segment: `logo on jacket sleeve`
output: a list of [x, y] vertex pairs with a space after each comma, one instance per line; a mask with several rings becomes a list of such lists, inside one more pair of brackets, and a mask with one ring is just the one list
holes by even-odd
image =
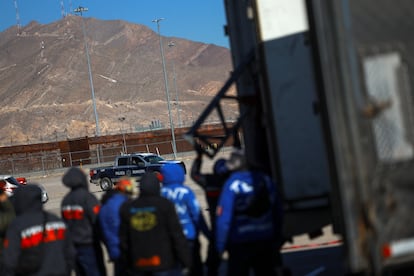
[[153, 267], [160, 266], [161, 262], [161, 260], [159, 256], [158, 255], [154, 255], [154, 256], [147, 258], [140, 258], [136, 261], [136, 265], [139, 267]]
[[66, 225], [60, 221], [55, 222], [47, 222], [44, 232], [43, 227], [40, 225], [33, 226], [25, 229], [21, 232], [21, 248], [24, 249], [30, 248], [36, 246], [38, 246], [41, 242], [45, 243], [57, 241], [65, 239]]
[[102, 206], [99, 205], [95, 205], [93, 208], [93, 212], [94, 214], [98, 214], [100, 211], [100, 207]]
[[249, 193], [253, 191], [253, 187], [249, 183], [239, 180], [235, 180], [235, 181], [231, 183], [230, 188], [229, 186], [230, 191], [234, 192], [236, 194], [242, 193], [244, 194]]
[[84, 217], [84, 210], [82, 206], [78, 205], [67, 205], [62, 207], [62, 217], [67, 220], [82, 220]]

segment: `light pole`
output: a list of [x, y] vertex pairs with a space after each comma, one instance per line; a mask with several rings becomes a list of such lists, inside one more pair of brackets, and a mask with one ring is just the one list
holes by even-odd
[[174, 127], [171, 114], [170, 100], [168, 86], [168, 82], [166, 69], [165, 62], [163, 46], [162, 39], [160, 31], [160, 24], [159, 22], [165, 18], [158, 18], [160, 19], [155, 19], [151, 21], [157, 24], [157, 29], [159, 37], [161, 56], [163, 69], [165, 86], [165, 90], [167, 101], [168, 113], [171, 130], [172, 142], [173, 152], [175, 160], [177, 158], [176, 145], [174, 130]]
[[124, 125], [123, 125], [126, 118], [124, 117], [120, 117], [118, 118], [121, 123], [121, 130], [123, 138], [123, 151], [126, 155], [127, 152], [127, 149], [126, 142], [125, 138]]
[[[176, 96], [176, 104], [177, 112], [178, 126], [181, 127], [180, 109], [179, 105], [178, 92], [176, 80], [176, 74], [175, 65], [173, 60], [171, 60], [173, 72], [173, 77], [174, 85]], [[172, 41], [171, 40], [168, 44], [169, 47], [171, 48], [175, 46], [175, 43]]]
[[95, 95], [93, 81], [91, 69], [89, 53], [86, 37], [86, 33], [84, 21], [82, 14], [83, 12], [88, 11], [88, 8], [82, 7], [80, 6], [74, 10], [75, 13], [79, 13], [81, 15], [82, 19], [82, 27], [84, 39], [85, 49], [87, 60], [89, 76], [90, 83], [91, 89], [92, 99], [94, 112], [96, 128], [96, 136], [100, 136], [100, 132], [98, 115], [96, 105]]

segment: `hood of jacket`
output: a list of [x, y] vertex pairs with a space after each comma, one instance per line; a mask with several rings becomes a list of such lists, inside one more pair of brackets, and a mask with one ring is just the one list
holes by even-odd
[[160, 183], [156, 175], [152, 172], [146, 172], [142, 177], [140, 181], [139, 188], [140, 186], [140, 196], [153, 196], [155, 195], [160, 196]]
[[33, 211], [41, 211], [43, 207], [42, 206], [41, 194], [42, 192], [41, 188], [35, 183], [30, 183], [20, 187], [15, 190], [12, 201], [15, 209], [16, 215], [19, 215], [28, 211], [32, 212]]
[[72, 189], [81, 187], [87, 189], [88, 189], [88, 182], [86, 174], [80, 169], [76, 167], [71, 167], [64, 175], [62, 179], [63, 184], [68, 187]]
[[174, 163], [165, 163], [161, 168], [161, 173], [163, 177], [163, 185], [178, 184], [183, 184], [185, 180], [185, 175], [184, 170], [181, 165]]

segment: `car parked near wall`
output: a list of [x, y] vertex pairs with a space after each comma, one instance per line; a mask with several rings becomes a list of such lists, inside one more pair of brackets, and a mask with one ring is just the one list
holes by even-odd
[[13, 195], [15, 189], [19, 188], [19, 187], [21, 184], [13, 177], [9, 175], [0, 175], [0, 189], [4, 191], [9, 197]]
[[[28, 185], [27, 182], [26, 178], [22, 177], [19, 177], [19, 181], [14, 177], [10, 175], [0, 175], [0, 189], [4, 191], [9, 197], [13, 196], [15, 190], [25, 185]], [[42, 193], [42, 203], [46, 203], [49, 199], [48, 193], [47, 192], [44, 186], [39, 184], [40, 189], [41, 187]]]

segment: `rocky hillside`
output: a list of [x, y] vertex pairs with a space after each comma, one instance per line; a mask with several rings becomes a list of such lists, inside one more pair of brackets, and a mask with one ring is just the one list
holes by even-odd
[[[146, 27], [121, 21], [105, 21], [74, 16], [69, 16], [54, 23], [43, 25], [33, 22], [23, 28], [21, 33], [17, 35], [17, 29], [13, 27], [0, 33], [0, 128], [0, 146], [12, 145], [96, 135], [95, 119], [82, 23], [83, 19], [89, 53], [99, 127], [101, 135], [126, 131], [135, 131], [148, 127], [152, 121], [158, 121], [165, 126], [169, 125], [165, 86], [158, 34]], [[163, 41], [172, 117], [176, 126], [180, 123], [189, 126], [198, 116], [227, 79], [232, 68], [229, 49], [210, 44], [205, 44], [174, 37], [162, 37]], [[237, 107], [233, 104], [225, 108], [227, 117], [237, 116]], [[167, 46], [172, 41], [175, 46]]]

